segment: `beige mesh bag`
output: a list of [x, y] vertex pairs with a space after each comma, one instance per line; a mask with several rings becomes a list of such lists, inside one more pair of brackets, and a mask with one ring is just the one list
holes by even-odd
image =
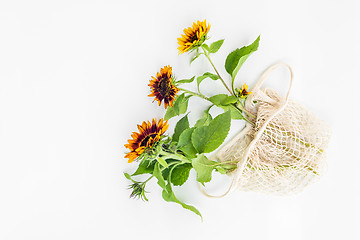
[[[299, 104], [288, 99], [292, 83], [293, 75], [292, 69], [287, 64], [279, 63], [266, 70], [260, 78], [247, 99], [245, 106], [246, 110], [252, 113], [256, 118], [250, 118], [254, 124], [247, 123], [246, 127], [233, 139], [216, 152], [211, 158], [222, 162], [227, 161], [238, 161], [237, 168], [232, 174], [233, 180], [229, 189], [225, 194], [216, 197], [222, 197], [234, 189], [261, 192], [279, 195], [291, 194], [301, 191], [304, 187], [318, 179], [322, 175], [326, 162], [325, 148], [327, 148], [330, 137], [330, 130], [326, 123], [319, 119], [311, 112]], [[290, 87], [285, 98], [281, 97], [276, 91], [269, 89], [259, 89], [264, 81], [271, 72], [280, 66], [286, 66], [290, 72]], [[203, 193], [210, 197], [215, 197], [209, 195], [202, 189]]]

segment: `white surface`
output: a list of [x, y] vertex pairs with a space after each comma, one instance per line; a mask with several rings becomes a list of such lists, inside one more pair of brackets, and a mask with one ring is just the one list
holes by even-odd
[[[0, 1], [0, 239], [235, 239], [359, 239], [360, 213], [359, 105], [360, 7], [357, 1], [174, 1], [4, 1]], [[208, 199], [199, 194], [194, 181], [188, 181], [178, 194], [181, 199], [198, 207], [204, 217], [203, 223], [193, 214], [172, 203], [164, 203], [155, 182], [148, 184], [150, 202], [129, 200], [128, 183], [121, 172], [135, 170], [136, 164], [127, 164], [123, 157], [126, 150], [123, 146], [138, 123], [161, 115], [165, 112], [148, 97], [148, 81], [162, 66], [170, 64], [179, 80], [212, 69], [204, 59], [189, 67], [187, 54], [177, 56], [177, 39], [185, 27], [205, 18], [211, 23], [210, 40], [226, 39], [222, 48], [214, 59], [222, 74], [226, 75], [222, 65], [227, 54], [234, 49], [250, 43], [261, 33], [260, 50], [251, 56], [240, 71], [239, 79], [252, 85], [267, 66], [280, 61], [288, 62], [295, 70], [295, 83], [291, 97], [313, 110], [332, 126], [333, 136], [329, 151], [327, 175], [302, 193], [291, 197], [276, 197], [253, 193], [239, 192], [220, 200]], [[270, 85], [283, 88], [287, 74], [280, 72]], [[199, 113], [193, 109], [190, 118], [193, 122]], [[240, 125], [233, 125], [232, 134], [236, 132]], [[205, 92], [213, 93], [217, 84]], [[174, 120], [169, 123], [174, 128]]]

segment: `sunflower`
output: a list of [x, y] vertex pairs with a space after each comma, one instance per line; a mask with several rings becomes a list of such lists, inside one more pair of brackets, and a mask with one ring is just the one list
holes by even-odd
[[185, 35], [182, 34], [180, 39], [179, 37], [178, 39], [179, 48], [178, 46], [179, 54], [181, 54], [188, 51], [200, 46], [206, 40], [206, 36], [210, 28], [210, 24], [206, 24], [206, 20], [202, 21], [204, 22], [197, 21], [197, 23], [194, 22], [192, 27], [191, 27], [184, 29], [184, 30]]
[[150, 80], [150, 84], [148, 86], [152, 87], [151, 88], [151, 94], [147, 96], [155, 97], [154, 101], [157, 100], [160, 106], [162, 101], [164, 101], [164, 106], [166, 110], [169, 104], [172, 108], [177, 92], [180, 90], [175, 86], [172, 75], [172, 68], [169, 66], [164, 66], [164, 68], [161, 68], [160, 72], [157, 73], [156, 78], [152, 76], [152, 80]]
[[246, 96], [252, 94], [252, 92], [248, 92], [247, 89], [248, 89], [248, 85], [246, 84], [244, 84], [242, 88], [241, 90], [240, 88], [239, 95], [242, 99], [243, 98], [248, 97]]
[[160, 136], [164, 134], [168, 127], [167, 121], [164, 122], [161, 118], [158, 123], [154, 118], [150, 124], [150, 121], [144, 122], [140, 125], [136, 125], [140, 133], [134, 132], [131, 134], [132, 139], [128, 140], [128, 144], [123, 145], [131, 151], [126, 154], [125, 158], [129, 158], [128, 162], [130, 163], [143, 153], [146, 148], [151, 148], [154, 144], [160, 140]]

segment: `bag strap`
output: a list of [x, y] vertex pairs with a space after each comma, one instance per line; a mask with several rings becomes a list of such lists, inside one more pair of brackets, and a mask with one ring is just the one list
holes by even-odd
[[[278, 63], [271, 66], [267, 69], [264, 72], [260, 77], [251, 91], [251, 92], [255, 93], [260, 91], [260, 87], [262, 86], [264, 82], [273, 71], [279, 67], [283, 66], [287, 67], [290, 73], [290, 82], [289, 87], [287, 93], [285, 97], [285, 102], [289, 101], [288, 100], [289, 95], [291, 91], [293, 82], [293, 71], [291, 67], [288, 64], [284, 63]], [[248, 96], [249, 101], [251, 101], [254, 95], [255, 94], [252, 94]]]
[[[284, 104], [267, 119], [262, 126], [257, 132], [253, 140], [249, 144], [245, 151], [242, 161], [238, 161], [236, 172], [234, 173], [232, 182], [228, 189], [224, 194], [216, 196], [217, 195], [211, 195], [206, 192], [204, 187], [200, 183], [199, 186], [201, 193], [208, 197], [215, 198], [220, 198], [224, 197], [232, 191], [232, 190], [237, 188], [239, 181], [247, 163], [248, 157], [252, 149], [261, 136], [265, 130], [270, 121], [285, 108], [288, 102], [289, 95], [291, 91], [293, 82], [293, 70], [288, 64], [284, 63], [277, 63], [266, 69], [264, 73], [262, 74], [257, 82], [251, 91], [252, 93], [248, 98], [257, 92], [261, 91], [260, 88], [263, 83], [272, 72], [279, 67], [283, 66], [287, 67], [290, 73], [290, 82], [288, 90], [286, 95]], [[246, 133], [251, 129], [247, 128]], [[251, 98], [247, 100], [251, 100]]]

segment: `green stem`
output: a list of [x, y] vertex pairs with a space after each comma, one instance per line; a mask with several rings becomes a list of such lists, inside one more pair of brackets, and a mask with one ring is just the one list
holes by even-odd
[[233, 93], [235, 93], [234, 82], [234, 78], [232, 78], [232, 84], [231, 85]]
[[196, 93], [182, 88], [177, 88], [180, 90], [191, 95], [196, 96], [202, 98], [206, 100], [209, 100], [207, 97], [200, 93]]
[[237, 107], [248, 115], [253, 118], [255, 118], [257, 117], [245, 109], [245, 107], [243, 106], [240, 101], [237, 102], [240, 102], [240, 104], [236, 104]]
[[230, 93], [232, 95], [234, 95], [234, 92], [232, 92], [223, 79], [220, 75], [218, 71], [212, 61], [208, 53], [204, 47], [202, 45], [202, 48], [204, 52], [204, 54], [209, 61], [212, 66], [214, 69], [219, 78], [222, 82], [225, 87]]
[[151, 176], [141, 184], [145, 185], [150, 179], [152, 179], [154, 177], [153, 175]]
[[239, 112], [243, 117], [245, 121], [246, 121], [254, 126], [255, 126], [255, 123], [254, 123], [245, 117], [242, 112], [240, 108], [239, 110], [239, 108], [237, 105], [233, 105], [237, 111], [240, 111]]
[[236, 164], [239, 162], [237, 161], [223, 161], [225, 162], [220, 162], [214, 165], [217, 166], [225, 164]]
[[187, 163], [191, 162], [184, 156], [176, 153], [172, 153], [168, 152], [161, 150], [163, 151], [160, 151], [158, 155], [162, 155], [166, 157], [165, 159], [170, 159], [168, 158], [176, 159], [182, 162], [189, 162]]
[[[178, 88], [178, 89], [191, 95], [199, 97], [211, 102], [207, 97], [200, 93], [196, 93], [182, 88]], [[236, 105], [234, 105], [235, 109], [240, 112], [241, 115], [243, 116], [244, 120], [252, 124], [252, 125], [256, 125], [255, 124], [245, 117], [242, 113], [243, 110], [245, 112], [254, 118], [256, 117], [244, 109], [238, 109], [240, 108]]]

